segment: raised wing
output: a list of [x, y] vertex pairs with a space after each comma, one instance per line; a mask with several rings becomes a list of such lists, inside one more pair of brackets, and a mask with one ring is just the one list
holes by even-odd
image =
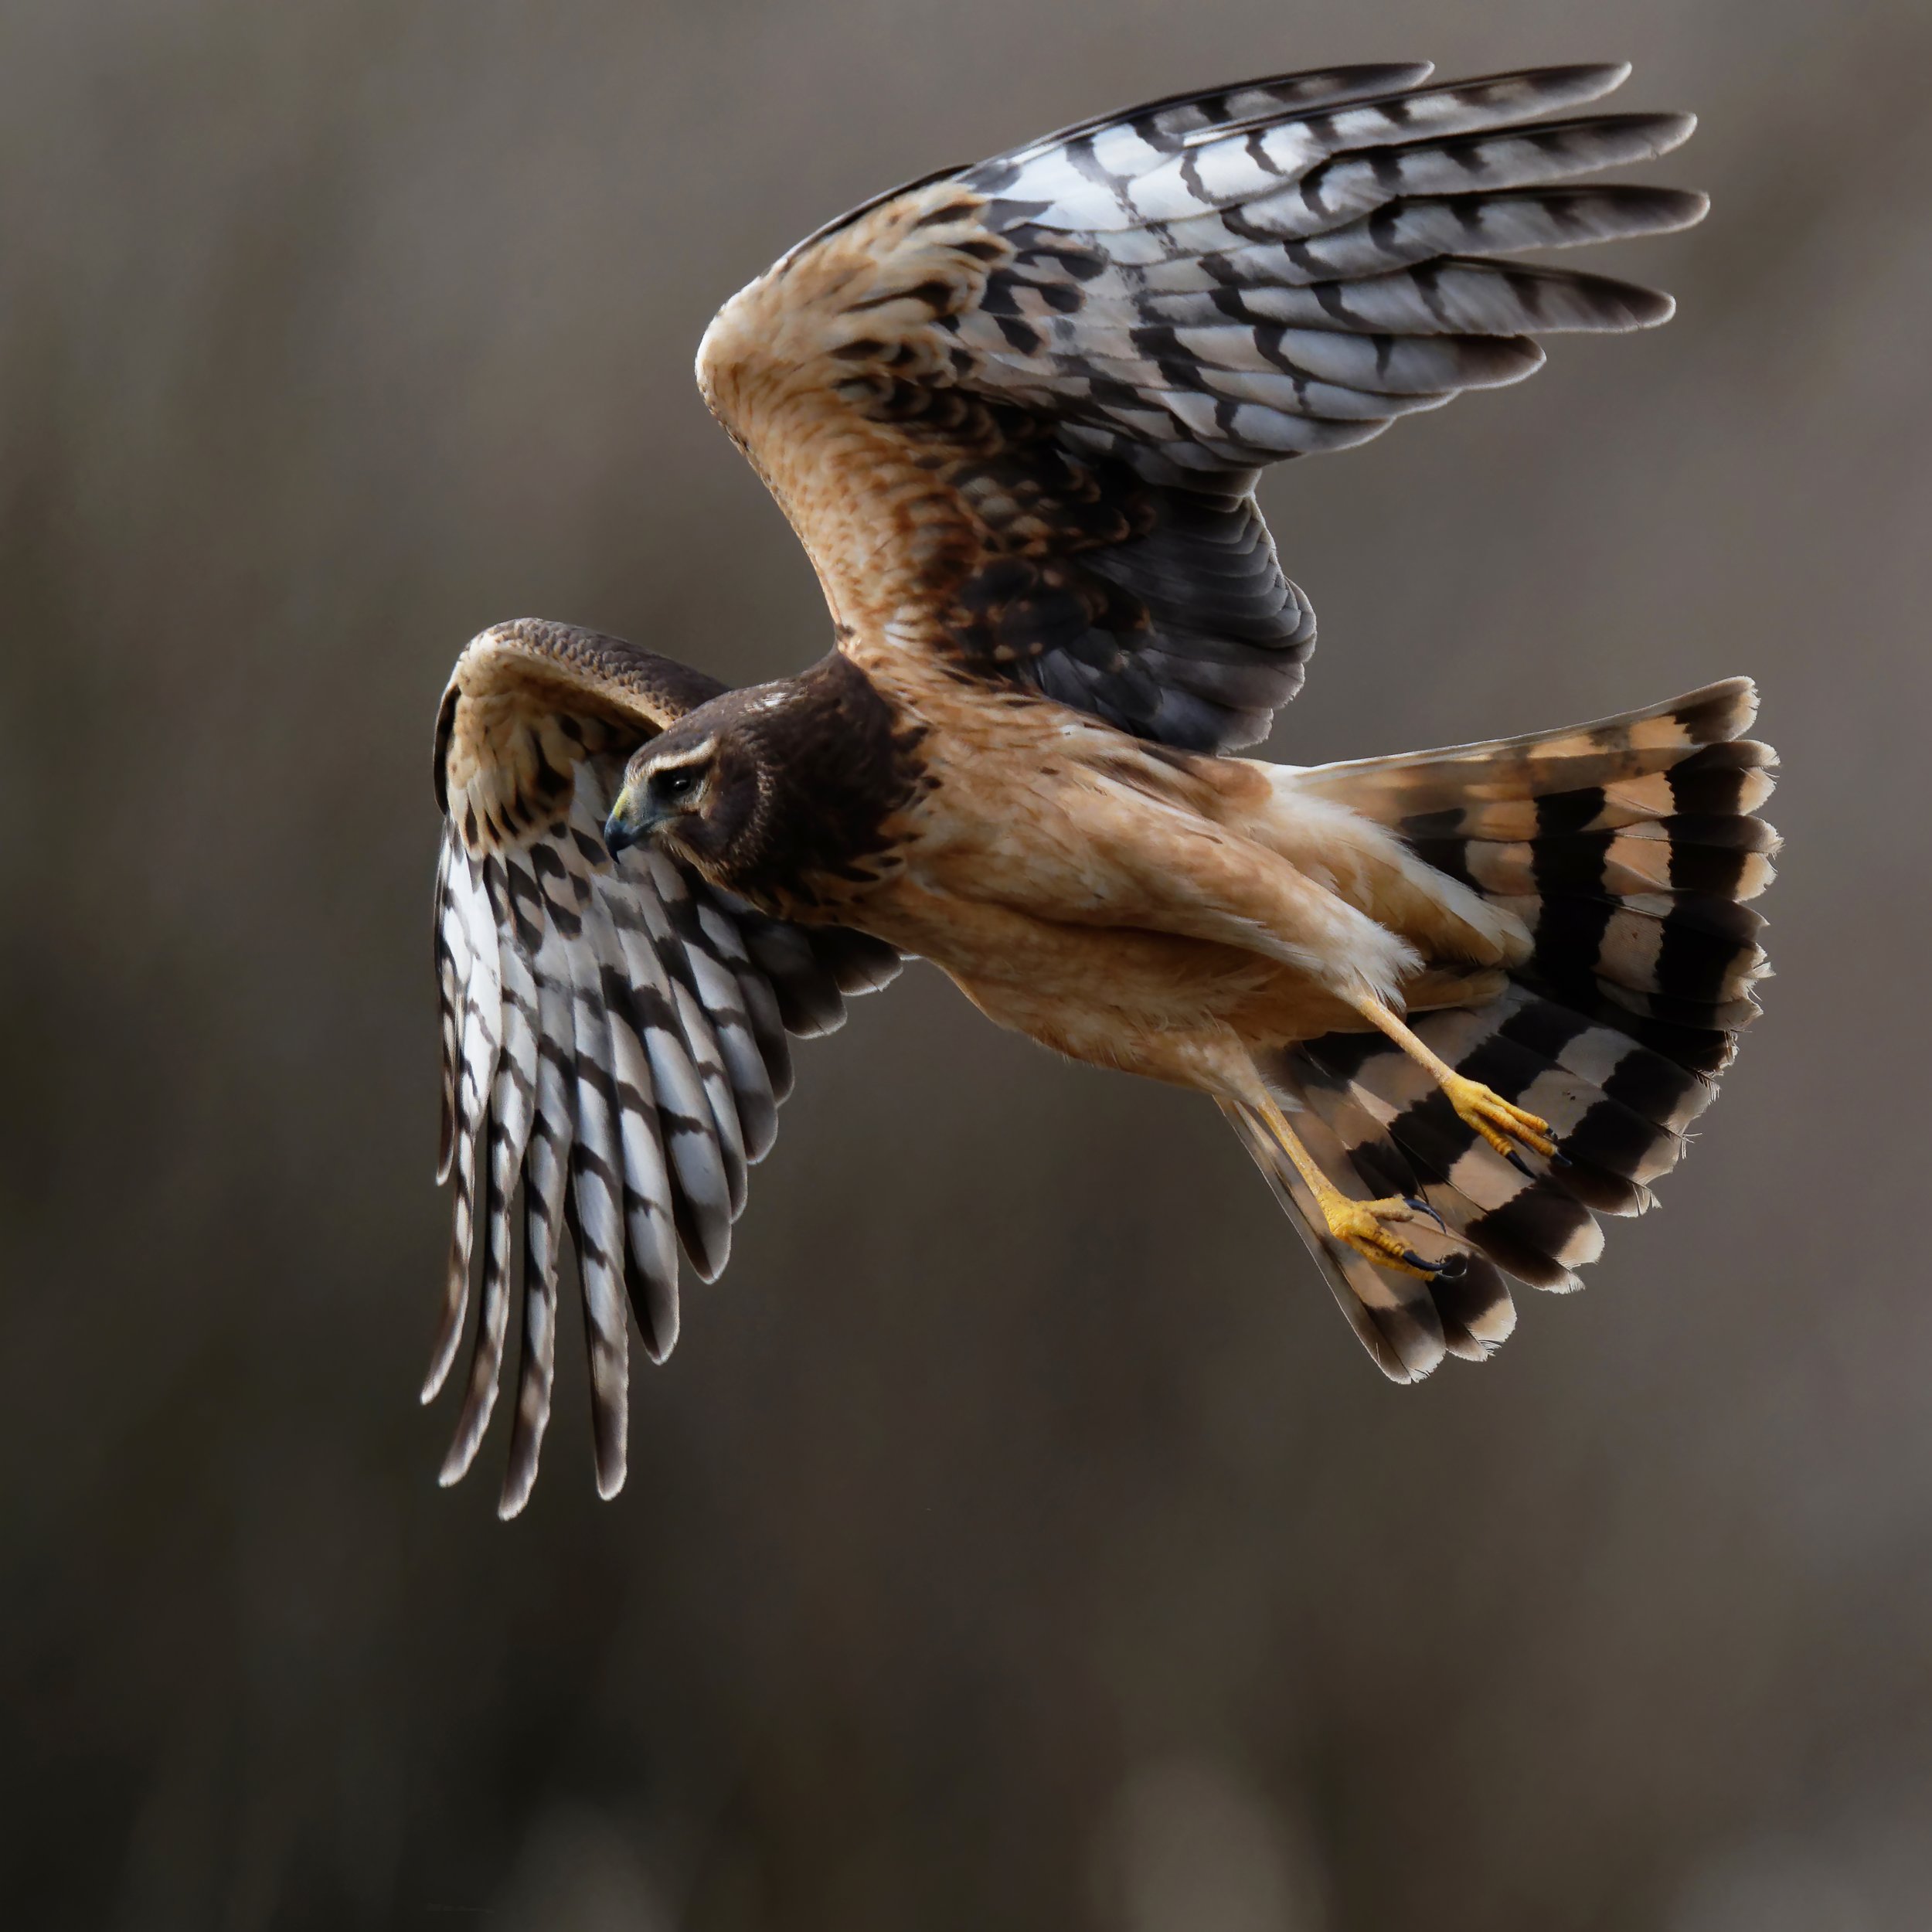
[[1552, 120], [1620, 85], [1624, 66], [1560, 67], [1431, 87], [1426, 66], [1379, 66], [1284, 77], [1175, 98], [1081, 126], [880, 199], [803, 243], [722, 310], [699, 351], [705, 394], [774, 492], [808, 549], [853, 655], [916, 649], [976, 677], [1025, 684], [1143, 736], [1190, 750], [1227, 750], [1256, 741], [1301, 683], [1315, 628], [1306, 599], [1282, 574], [1252, 492], [1263, 465], [1366, 440], [1398, 417], [1529, 375], [1543, 359], [1536, 334], [1645, 327], [1668, 316], [1668, 298], [1599, 277], [1497, 260], [1516, 252], [1668, 230], [1699, 219], [1702, 197], [1650, 187], [1566, 185], [1573, 176], [1662, 154], [1689, 135], [1689, 116], [1639, 114]]
[[787, 1033], [813, 1036], [843, 1024], [845, 996], [884, 985], [900, 969], [891, 949], [856, 933], [784, 925], [732, 900], [659, 852], [628, 851], [614, 864], [601, 830], [630, 753], [665, 725], [724, 688], [714, 680], [621, 642], [558, 624], [525, 621], [485, 631], [461, 658], [438, 717], [435, 780], [447, 820], [438, 870], [436, 951], [441, 1008], [443, 1094], [440, 1179], [454, 1178], [453, 1239], [442, 1318], [423, 1400], [441, 1389], [462, 1341], [473, 1274], [480, 1275], [479, 1308], [463, 1406], [441, 1480], [457, 1481], [473, 1462], [496, 1400], [521, 1250], [522, 1353], [502, 1514], [515, 1515], [529, 1497], [549, 1413], [562, 1253], [566, 1229], [576, 1250], [587, 1330], [598, 1487], [607, 1497], [622, 1485], [625, 1467], [629, 1301], [652, 1361], [668, 1355], [678, 1332], [679, 1247], [705, 1281], [723, 1270], [750, 1165], [767, 1152], [792, 1076]]

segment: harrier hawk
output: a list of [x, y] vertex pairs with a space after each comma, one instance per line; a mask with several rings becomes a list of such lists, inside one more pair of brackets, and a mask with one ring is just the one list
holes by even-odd
[[1562, 184], [1681, 143], [1688, 115], [1572, 113], [1621, 84], [1624, 66], [1573, 66], [1432, 85], [1427, 66], [1391, 64], [1280, 77], [1162, 100], [900, 189], [811, 236], [723, 307], [699, 351], [702, 391], [804, 543], [830, 604], [834, 648], [799, 675], [742, 690], [617, 639], [541, 620], [494, 626], [462, 652], [436, 729], [444, 1177], [454, 1176], [454, 1241], [427, 1400], [456, 1358], [479, 1249], [477, 1332], [446, 1482], [470, 1467], [492, 1409], [519, 1274], [522, 1338], [503, 1514], [527, 1499], [550, 1406], [560, 1259], [567, 1229], [581, 1278], [599, 1489], [614, 1493], [624, 1472], [628, 1309], [655, 1362], [676, 1338], [679, 1257], [713, 1279], [792, 1077], [788, 1036], [824, 1033], [910, 956], [932, 961], [991, 1019], [1073, 1057], [1205, 1092], [1230, 1119], [1379, 1367], [1399, 1382], [1496, 1349], [1515, 1321], [1508, 1280], [1563, 1290], [1602, 1245], [1594, 1213], [1641, 1213], [1751, 1016], [1772, 833], [1753, 816], [1770, 785], [1743, 679], [1593, 725], [1446, 750], [1298, 769], [1239, 757], [1301, 685], [1315, 631], [1308, 601], [1282, 572], [1253, 493], [1264, 466], [1367, 441], [1396, 417], [1531, 374], [1544, 332], [1629, 330], [1664, 321], [1668, 298], [1624, 283], [1502, 257], [1691, 225], [1705, 199], [1657, 186]]

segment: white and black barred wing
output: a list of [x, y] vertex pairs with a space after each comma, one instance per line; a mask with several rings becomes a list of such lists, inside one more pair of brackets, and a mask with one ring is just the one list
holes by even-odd
[[[438, 868], [437, 944], [443, 1053], [442, 1177], [454, 1179], [454, 1230], [442, 1316], [423, 1399], [440, 1391], [458, 1355], [474, 1281], [478, 1308], [461, 1410], [441, 1479], [454, 1482], [472, 1464], [495, 1404], [514, 1308], [522, 1308], [520, 1359], [502, 1513], [512, 1515], [528, 1500], [550, 1410], [563, 1248], [575, 1247], [587, 1334], [598, 1488], [614, 1495], [625, 1474], [629, 1308], [654, 1362], [668, 1355], [678, 1333], [679, 1250], [705, 1281], [723, 1271], [750, 1165], [769, 1151], [792, 1076], [787, 1034], [817, 1035], [843, 1023], [845, 996], [884, 985], [899, 969], [896, 955], [861, 934], [783, 926], [724, 897], [661, 852], [631, 850], [613, 862], [601, 832], [631, 749], [715, 685], [618, 643], [556, 626], [501, 627], [467, 653], [445, 706], [437, 765], [449, 815]], [[625, 717], [614, 699], [655, 678], [650, 711]]]
[[1091, 122], [876, 202], [804, 243], [723, 311], [700, 353], [700, 382], [787, 509], [860, 651], [872, 635], [939, 653], [985, 677], [1023, 682], [1139, 734], [1193, 750], [1228, 749], [1256, 740], [1300, 683], [1315, 631], [1307, 602], [1284, 576], [1251, 494], [1257, 471], [1277, 460], [1353, 445], [1462, 391], [1518, 381], [1541, 365], [1540, 334], [1641, 328], [1668, 316], [1668, 298], [1605, 277], [1509, 260], [1518, 253], [1682, 228], [1702, 215], [1703, 197], [1655, 187], [1577, 184], [1576, 177], [1663, 154], [1692, 131], [1685, 114], [1575, 115], [1624, 80], [1627, 67], [1597, 64], [1428, 85], [1426, 66], [1357, 67], [1206, 90]]
[[1222, 473], [1366, 440], [1398, 415], [1440, 405], [1461, 389], [1521, 379], [1542, 362], [1536, 333], [1642, 327], [1669, 315], [1668, 297], [1596, 276], [1509, 265], [1492, 257], [1682, 227], [1702, 215], [1703, 197], [1653, 187], [1562, 185], [1568, 177], [1665, 152], [1692, 131], [1687, 115], [1625, 115], [1543, 122], [1620, 86], [1630, 70], [1619, 64], [1553, 68], [1440, 85], [1383, 85], [1420, 79], [1423, 69], [1304, 77], [1195, 97], [1081, 128], [964, 172], [961, 184], [990, 198], [975, 219], [1015, 248], [957, 332], [985, 361], [985, 379], [1042, 380], [1063, 411], [1082, 419], [1068, 440], [1106, 450], [1153, 474]]

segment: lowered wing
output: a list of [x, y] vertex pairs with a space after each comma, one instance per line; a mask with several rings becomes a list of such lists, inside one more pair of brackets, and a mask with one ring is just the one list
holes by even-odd
[[752, 912], [659, 851], [607, 852], [601, 828], [631, 751], [665, 725], [724, 688], [713, 679], [617, 641], [558, 624], [526, 621], [485, 631], [460, 658], [439, 716], [435, 776], [446, 821], [437, 881], [437, 944], [444, 1067], [440, 1178], [454, 1179], [453, 1238], [441, 1321], [423, 1399], [440, 1391], [459, 1353], [474, 1277], [479, 1304], [461, 1413], [441, 1480], [459, 1480], [477, 1454], [502, 1382], [512, 1308], [521, 1308], [520, 1358], [502, 1514], [515, 1515], [528, 1498], [550, 1411], [562, 1251], [567, 1237], [576, 1249], [588, 1349], [598, 1488], [607, 1497], [623, 1484], [626, 1456], [628, 1304], [652, 1361], [667, 1356], [678, 1335], [679, 1251], [703, 1280], [723, 1271], [750, 1167], [768, 1151], [792, 1077], [787, 1035], [815, 1036], [843, 1024], [845, 997], [886, 984], [900, 965], [890, 948], [855, 932], [796, 927]]

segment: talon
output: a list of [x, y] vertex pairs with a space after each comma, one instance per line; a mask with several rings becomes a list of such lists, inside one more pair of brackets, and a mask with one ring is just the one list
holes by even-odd
[[1554, 1156], [1557, 1151], [1546, 1121], [1511, 1104], [1485, 1084], [1454, 1074], [1443, 1085], [1455, 1113], [1495, 1151], [1526, 1175], [1532, 1175], [1511, 1143], [1518, 1142], [1546, 1158]]
[[1422, 1198], [1411, 1195], [1401, 1197], [1407, 1205], [1418, 1213], [1427, 1216], [1442, 1232], [1447, 1233], [1447, 1227], [1440, 1214]]
[[1404, 1198], [1393, 1197], [1357, 1202], [1338, 1195], [1323, 1203], [1330, 1235], [1379, 1266], [1427, 1281], [1437, 1270], [1386, 1231], [1388, 1225], [1402, 1223], [1417, 1219], [1415, 1210]]
[[1312, 1195], [1325, 1222], [1330, 1238], [1347, 1246], [1379, 1267], [1427, 1281], [1460, 1276], [1467, 1264], [1466, 1255], [1454, 1252], [1440, 1262], [1430, 1262], [1389, 1232], [1389, 1226], [1427, 1218], [1446, 1236], [1450, 1231], [1439, 1213], [1420, 1196], [1396, 1196], [1356, 1201], [1342, 1195], [1313, 1158], [1271, 1097], [1264, 1094], [1253, 1105], [1253, 1113], [1268, 1131]]

